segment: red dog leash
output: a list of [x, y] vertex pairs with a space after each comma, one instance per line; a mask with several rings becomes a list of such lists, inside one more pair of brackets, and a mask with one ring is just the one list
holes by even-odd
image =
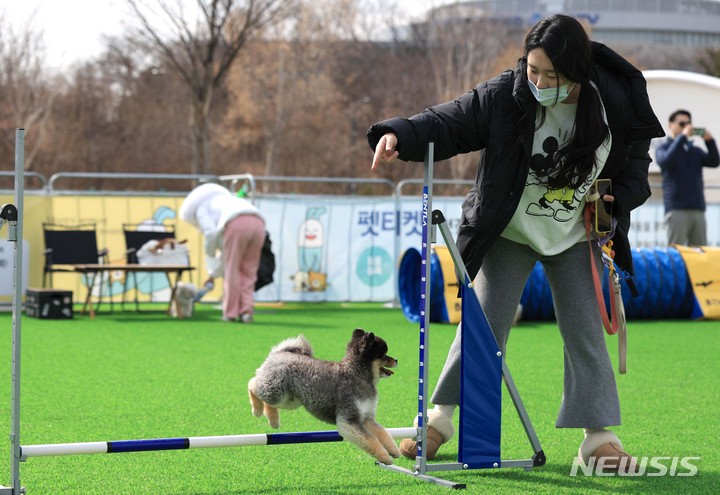
[[[595, 261], [591, 237], [591, 221], [592, 215], [591, 204], [587, 203], [584, 212], [585, 229], [589, 248], [591, 270], [595, 292], [598, 303], [603, 326], [609, 335], [613, 335], [619, 332], [618, 339], [619, 363], [619, 371], [622, 375], [626, 372], [627, 338], [627, 328], [619, 278], [614, 268], [612, 261], [614, 254], [612, 250], [612, 241], [608, 241], [605, 245], [601, 246], [603, 253], [603, 261], [608, 267], [608, 283], [612, 290], [610, 301], [611, 313], [609, 318]], [[605, 259], [609, 259], [609, 263], [605, 263]]]

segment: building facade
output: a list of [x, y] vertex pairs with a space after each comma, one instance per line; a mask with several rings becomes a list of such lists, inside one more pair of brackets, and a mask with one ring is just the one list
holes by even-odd
[[696, 48], [720, 48], [720, 0], [477, 0], [459, 2], [436, 8], [431, 12], [430, 18], [439, 21], [461, 18], [488, 17], [505, 20], [522, 29], [529, 27], [542, 17], [555, 13], [564, 13], [585, 21], [591, 29], [593, 39], [611, 45], [645, 45]]

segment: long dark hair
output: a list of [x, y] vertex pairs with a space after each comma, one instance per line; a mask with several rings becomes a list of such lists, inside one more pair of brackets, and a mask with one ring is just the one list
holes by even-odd
[[[593, 72], [592, 58], [589, 39], [582, 25], [574, 18], [559, 14], [544, 18], [532, 27], [526, 37], [523, 68], [527, 66], [527, 56], [530, 51], [539, 48], [543, 49], [553, 64], [555, 71], [566, 79], [581, 85], [574, 127], [573, 138], [555, 154], [556, 167], [549, 171], [548, 186], [555, 189], [565, 187], [578, 188], [590, 175], [595, 164], [595, 150], [608, 138], [609, 130], [602, 116], [602, 103], [598, 93], [590, 84]], [[542, 123], [545, 118], [545, 108], [542, 107]], [[527, 79], [527, 72], [523, 71], [522, 77]]]

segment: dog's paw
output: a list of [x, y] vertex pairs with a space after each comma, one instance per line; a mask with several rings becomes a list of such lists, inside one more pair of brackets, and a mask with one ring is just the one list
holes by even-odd
[[402, 455], [399, 449], [396, 445], [393, 445], [389, 450], [388, 448], [388, 453], [394, 458], [400, 458], [403, 456]]
[[249, 401], [251, 406], [252, 414], [256, 417], [262, 417], [263, 415], [265, 405], [264, 402], [257, 397], [254, 392], [255, 388], [255, 378], [252, 378], [248, 384], [248, 389]]
[[393, 458], [388, 455], [381, 455], [376, 458], [378, 462], [387, 465], [393, 465], [394, 463]]
[[280, 425], [280, 417], [278, 409], [265, 403], [264, 410], [264, 414], [268, 421], [270, 425], [273, 429], [278, 429]]

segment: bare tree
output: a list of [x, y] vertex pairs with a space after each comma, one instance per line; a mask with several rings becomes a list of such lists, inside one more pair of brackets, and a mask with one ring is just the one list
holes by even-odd
[[[511, 68], [511, 65], [498, 69], [498, 61], [507, 59], [508, 51], [514, 49], [515, 35], [510, 26], [477, 16], [471, 16], [466, 13], [462, 4], [453, 8], [448, 6], [443, 12], [443, 17], [437, 18], [429, 17], [425, 22], [415, 25], [414, 33], [418, 41], [425, 47], [433, 73], [437, 96], [437, 103], [449, 100], [475, 87], [478, 83], [495, 75], [502, 69]], [[478, 157], [476, 153], [454, 157], [450, 163], [451, 179], [472, 179], [470, 171], [474, 170]], [[515, 60], [521, 54], [518, 50], [515, 54]]]
[[413, 109], [421, 104], [406, 102], [423, 96], [427, 78], [413, 77], [413, 69], [427, 65], [418, 63], [417, 52], [409, 59], [406, 46], [397, 40], [377, 42], [378, 31], [394, 32], [386, 23], [386, 14], [392, 3], [354, 0], [326, 0], [321, 3], [304, 0], [294, 12], [289, 22], [273, 35], [265, 35], [247, 47], [232, 70], [227, 83], [229, 95], [228, 108], [220, 139], [222, 146], [242, 154], [244, 167], [269, 175], [294, 175], [367, 176], [370, 151], [365, 136], [366, 129], [375, 120], [401, 111], [396, 108], [398, 100]]
[[52, 102], [52, 93], [49, 89], [51, 84], [43, 64], [44, 54], [44, 45], [42, 33], [34, 30], [31, 19], [22, 30], [16, 31], [13, 24], [0, 12], [0, 134], [0, 154], [11, 157], [14, 151], [14, 137], [16, 128], [26, 128], [25, 168], [30, 170], [43, 140], [45, 126]]
[[225, 78], [231, 65], [252, 34], [278, 18], [291, 2], [279, 0], [196, 0], [198, 15], [195, 26], [184, 11], [179, 0], [173, 5], [163, 0], [156, 0], [152, 5], [138, 0], [127, 0], [140, 25], [138, 33], [160, 56], [164, 63], [180, 75], [190, 94], [190, 120], [193, 152], [192, 173], [211, 173], [209, 116], [215, 90]]
[[[348, 135], [344, 120], [336, 118], [344, 112], [344, 92], [348, 89], [347, 74], [343, 74], [342, 83], [338, 84], [332, 77], [339, 43], [345, 33], [345, 25], [355, 18], [354, 8], [356, 1], [346, 0], [328, 0], [320, 4], [303, 0], [286, 26], [276, 26], [283, 31], [269, 37], [280, 41], [269, 43], [258, 43], [252, 53], [245, 52], [242, 63], [235, 68], [230, 90], [239, 104], [229, 111], [229, 116], [238, 121], [237, 111], [241, 112], [246, 125], [241, 135], [245, 140], [259, 134], [264, 147], [264, 174], [271, 175], [306, 173], [308, 171], [296, 168], [298, 156], [304, 156], [315, 165], [313, 173], [325, 175], [328, 169], [340, 169], [329, 165], [343, 159], [347, 145], [342, 138]], [[321, 147], [308, 146], [320, 134], [325, 139], [342, 145], [325, 156]]]

